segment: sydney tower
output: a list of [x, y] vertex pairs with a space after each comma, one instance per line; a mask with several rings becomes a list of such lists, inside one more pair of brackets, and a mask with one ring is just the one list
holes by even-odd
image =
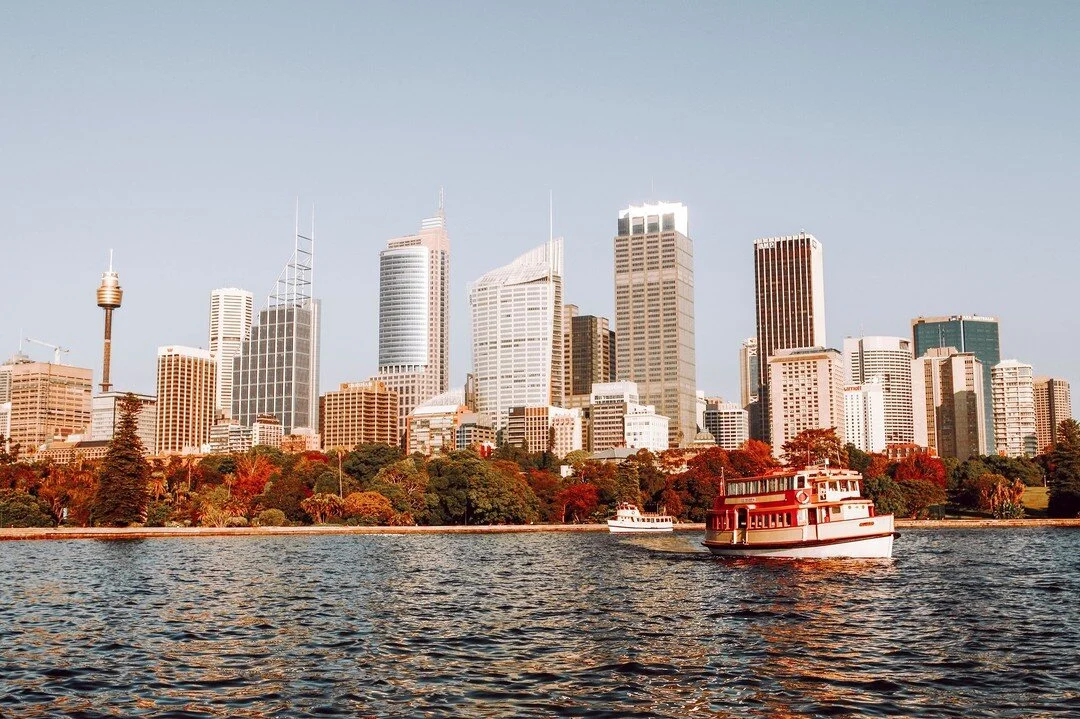
[[112, 251], [110, 250], [109, 270], [102, 274], [101, 284], [97, 290], [97, 305], [105, 310], [104, 346], [104, 356], [101, 389], [104, 394], [111, 389], [110, 374], [112, 316], [113, 310], [121, 307], [122, 295], [122, 290], [119, 285], [118, 275], [112, 268]]

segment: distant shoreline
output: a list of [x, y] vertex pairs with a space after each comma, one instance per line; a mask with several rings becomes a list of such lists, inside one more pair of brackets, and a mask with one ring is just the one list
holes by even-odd
[[[558, 532], [607, 532], [606, 524], [537, 524], [533, 525], [407, 526], [402, 527], [318, 525], [314, 526], [220, 528], [210, 527], [62, 528], [0, 528], [0, 541], [37, 540], [109, 539], [145, 539], [201, 537], [282, 536], [357, 535], [492, 534]], [[1023, 527], [1080, 527], [1080, 518], [1072, 519], [1022, 519], [1016, 520], [970, 519], [922, 520], [901, 519], [895, 521], [897, 529], [956, 529]], [[705, 530], [704, 523], [679, 523], [674, 529], [679, 532]]]

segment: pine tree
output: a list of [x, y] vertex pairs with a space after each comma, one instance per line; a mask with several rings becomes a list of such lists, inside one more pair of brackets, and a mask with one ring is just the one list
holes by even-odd
[[1048, 514], [1053, 517], [1074, 517], [1080, 514], [1080, 425], [1074, 419], [1067, 419], [1061, 422], [1059, 429], [1059, 440], [1050, 454], [1049, 495]]
[[137, 433], [137, 417], [141, 407], [141, 401], [130, 393], [118, 401], [119, 420], [101, 467], [98, 488], [92, 512], [92, 524], [108, 526], [126, 526], [143, 521], [149, 497], [148, 484], [150, 476], [150, 466], [143, 454], [144, 449]]

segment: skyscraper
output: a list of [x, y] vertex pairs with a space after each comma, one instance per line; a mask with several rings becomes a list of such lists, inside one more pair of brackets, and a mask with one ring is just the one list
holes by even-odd
[[[112, 439], [120, 419], [119, 402], [126, 396], [125, 392], [112, 391], [93, 396], [91, 401], [92, 417], [88, 440], [93, 441], [108, 441]], [[133, 394], [140, 403], [140, 407], [136, 420], [138, 436], [143, 445], [145, 453], [152, 454], [156, 449], [157, 404], [155, 397], [142, 394]]]
[[845, 338], [843, 347], [848, 385], [863, 385], [876, 381], [880, 385], [884, 407], [884, 443], [911, 443], [914, 439], [914, 424], [911, 393], [911, 371], [913, 356], [910, 340], [898, 337], [880, 336], [868, 336], [856, 338]]
[[973, 353], [983, 366], [983, 379], [985, 451], [990, 454], [995, 453], [994, 426], [990, 369], [1001, 361], [1001, 357], [998, 319], [993, 317], [955, 315], [935, 317], [919, 317], [912, 320], [912, 330], [914, 345], [914, 355], [916, 359], [925, 355], [929, 349], [953, 347], [960, 353]]
[[221, 288], [211, 291], [209, 319], [209, 351], [217, 363], [215, 398], [215, 411], [227, 417], [232, 417], [233, 403], [234, 360], [241, 352], [244, 343], [250, 339], [253, 309], [253, 296], [251, 292], [236, 288]]
[[593, 383], [613, 382], [615, 373], [615, 334], [608, 326], [608, 318], [591, 315], [579, 315], [575, 305], [567, 305], [564, 317], [564, 329], [566, 340], [566, 369], [567, 405], [574, 407], [584, 407], [588, 405]]
[[208, 350], [176, 346], [167, 346], [158, 348], [157, 375], [157, 397], [156, 454], [174, 454], [200, 452], [203, 446], [209, 443], [211, 428], [214, 424], [214, 409], [217, 363]]
[[826, 346], [823, 250], [821, 243], [810, 234], [803, 232], [797, 235], [758, 239], [754, 244], [755, 291], [757, 354], [761, 384], [759, 395], [762, 410], [759, 428], [751, 428], [752, 437], [773, 442], [776, 452], [778, 441], [770, 436], [771, 428], [777, 425], [769, 418], [773, 404], [769, 395], [769, 361], [778, 350]]
[[1033, 373], [1031, 365], [1014, 360], [1004, 360], [991, 369], [992, 400], [994, 416], [995, 445], [998, 451], [1010, 457], [1035, 456], [1038, 451]]
[[915, 444], [929, 448], [942, 457], [953, 457], [964, 460], [975, 454], [986, 455], [985, 393], [984, 366], [973, 353], [959, 353], [952, 346], [943, 348], [932, 347], [912, 362], [912, 391]]
[[416, 406], [448, 390], [449, 384], [449, 315], [450, 245], [441, 201], [436, 216], [422, 221], [420, 233], [390, 240], [386, 249], [380, 253], [379, 327], [379, 369], [377, 378], [398, 395], [398, 433], [404, 433], [408, 415]]
[[[878, 453], [884, 452], [886, 448], [886, 404], [883, 386], [880, 380], [876, 378], [863, 384], [849, 385], [844, 389], [844, 410], [846, 442], [850, 443], [863, 452]], [[908, 363], [910, 375], [910, 358]]]
[[249, 427], [260, 415], [274, 415], [281, 422], [284, 434], [292, 434], [296, 428], [310, 429], [318, 433], [319, 364], [320, 360], [320, 302], [313, 297], [314, 220], [310, 236], [301, 235], [297, 227], [293, 254], [280, 275], [264, 309], [260, 312], [249, 339], [243, 342], [240, 355], [235, 358], [233, 368], [233, 418]]
[[523, 255], [507, 265], [487, 273], [469, 286], [473, 339], [473, 363], [476, 380], [477, 411], [491, 417], [496, 430], [505, 429], [510, 407], [535, 406], [562, 406], [564, 402], [564, 345], [562, 296], [563, 246], [561, 238], [555, 238]]
[[[1069, 382], [1061, 378], [1037, 377], [1033, 381], [1035, 402], [1037, 449], [1041, 452], [1056, 444], [1060, 422], [1072, 418], [1071, 395]], [[4, 398], [0, 392], [0, 402]]]
[[322, 446], [327, 449], [351, 449], [359, 444], [379, 443], [397, 446], [400, 440], [397, 426], [398, 410], [398, 395], [378, 379], [363, 382], [342, 383], [337, 391], [328, 392], [320, 398], [321, 425], [323, 429]]
[[834, 429], [842, 445], [846, 440], [846, 426], [844, 420], [844, 370], [842, 356], [837, 350], [818, 347], [774, 350], [769, 362], [769, 410], [774, 456], [779, 457], [783, 455], [783, 445], [806, 429]]
[[725, 402], [718, 400], [712, 400], [707, 402], [703, 420], [703, 429], [712, 435], [717, 446], [726, 450], [735, 450], [740, 448], [749, 437], [749, 415], [748, 410], [738, 404]]
[[751, 337], [744, 340], [740, 348], [739, 360], [740, 380], [740, 399], [741, 407], [745, 409], [752, 403], [757, 402], [759, 398], [760, 380], [760, 369], [758, 359], [757, 337]]
[[617, 379], [637, 382], [642, 404], [654, 405], [658, 414], [669, 417], [669, 446], [687, 446], [697, 434], [696, 400], [696, 368], [694, 311], [693, 245], [688, 233], [688, 209], [683, 203], [658, 203], [630, 207], [619, 212], [617, 235], [614, 239]]
[[91, 423], [92, 370], [55, 363], [20, 361], [10, 366], [10, 441], [21, 445], [23, 453], [33, 452], [38, 446], [55, 438], [86, 433]]

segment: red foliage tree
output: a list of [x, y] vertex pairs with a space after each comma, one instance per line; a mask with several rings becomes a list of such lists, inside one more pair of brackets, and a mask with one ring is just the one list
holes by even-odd
[[947, 470], [944, 463], [941, 459], [924, 454], [917, 454], [906, 457], [893, 465], [893, 478], [898, 481], [926, 481], [935, 484], [944, 489], [946, 485]]
[[733, 471], [732, 477], [748, 477], [761, 475], [770, 469], [777, 467], [778, 463], [772, 455], [772, 449], [769, 444], [756, 440], [746, 440], [739, 449], [728, 452], [728, 461]]
[[580, 521], [589, 517], [596, 512], [598, 506], [599, 492], [596, 486], [590, 483], [579, 483], [567, 487], [558, 492], [555, 497], [555, 504], [562, 508], [562, 521], [566, 521], [567, 514], [575, 522]]
[[248, 454], [237, 457], [233, 484], [231, 488], [230, 508], [245, 515], [250, 515], [254, 512], [253, 502], [254, 498], [263, 493], [267, 483], [276, 470], [275, 466], [262, 454]]

